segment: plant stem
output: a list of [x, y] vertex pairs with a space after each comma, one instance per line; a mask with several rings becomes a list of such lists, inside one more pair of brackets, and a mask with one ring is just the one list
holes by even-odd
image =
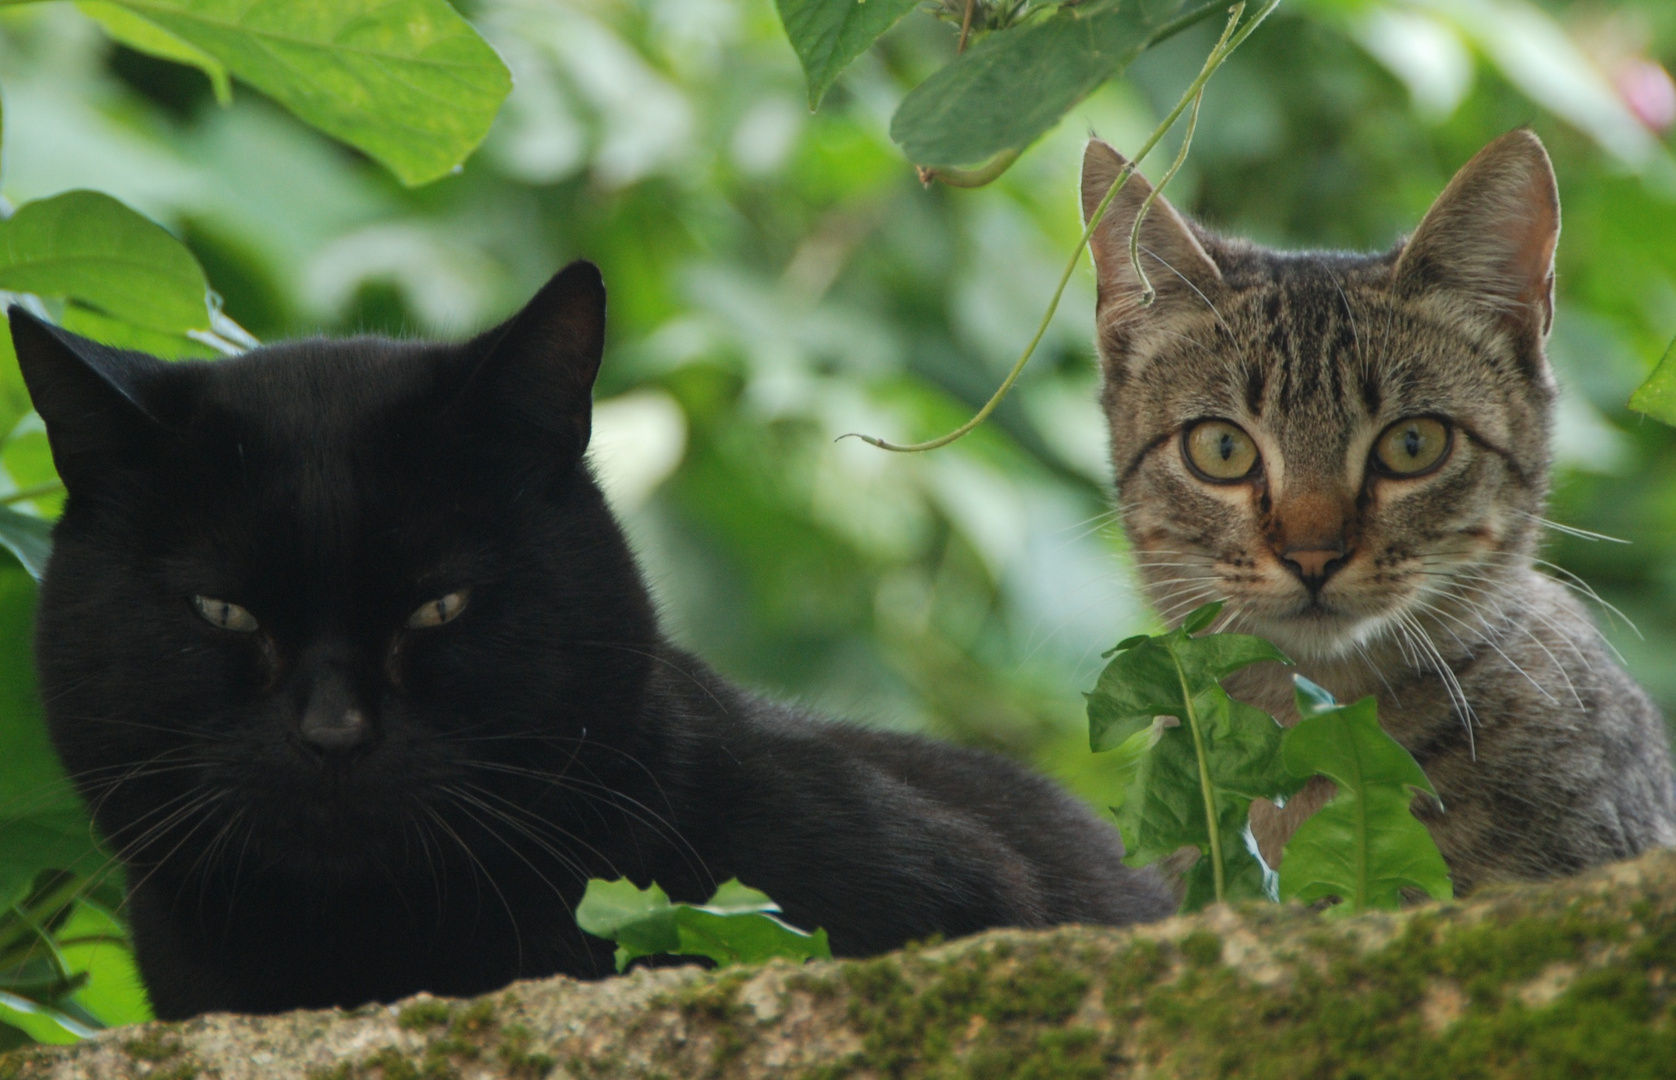
[[1279, 0], [1267, 0], [1263, 8], [1235, 32], [1245, 6], [1243, 2], [1234, 6], [1222, 35], [1200, 72], [1171, 111], [1151, 134], [1132, 160], [1119, 174], [1090, 218], [1063, 272], [1035, 334], [998, 389], [971, 419], [950, 433], [929, 441], [912, 444], [896, 444], [873, 436], [857, 433], [847, 433], [837, 438], [854, 437], [879, 448], [895, 452], [925, 452], [950, 444], [972, 431], [991, 415], [1016, 382], [1045, 334], [1058, 307], [1063, 293], [1104, 213], [1137, 164], [1147, 156], [1201, 92], [1211, 76], [1229, 56], [1279, 4]]
[[1208, 855], [1212, 863], [1214, 898], [1217, 903], [1224, 902], [1226, 889], [1225, 874], [1216, 808], [1216, 791], [1209, 772], [1208, 758], [1200, 723], [1191, 690], [1179, 660], [1171, 649], [1171, 657], [1177, 671], [1185, 705], [1186, 719], [1194, 741], [1201, 788], [1205, 808], [1208, 842]]
[[1156, 292], [1139, 260], [1139, 239], [1142, 226], [1156, 199], [1178, 171], [1187, 156], [1195, 131], [1203, 96], [1203, 88], [1194, 97], [1182, 143], [1174, 160], [1164, 175], [1148, 194], [1139, 209], [1131, 229], [1129, 244], [1129, 256], [1132, 268], [1142, 285], [1140, 306], [1149, 307], [1155, 301]]

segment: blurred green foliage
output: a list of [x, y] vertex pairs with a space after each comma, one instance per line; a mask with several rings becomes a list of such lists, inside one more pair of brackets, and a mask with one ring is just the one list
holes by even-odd
[[[472, 0], [458, 4], [514, 76], [482, 148], [458, 171], [418, 188], [476, 143], [472, 128], [430, 127], [451, 149], [414, 158], [309, 111], [304, 88], [266, 81], [238, 49], [172, 18], [175, 0], [80, 5], [0, 3], [0, 85], [6, 109], [0, 191], [13, 207], [87, 187], [111, 194], [185, 240], [231, 317], [184, 341], [211, 346], [313, 333], [465, 334], [513, 310], [563, 261], [584, 256], [601, 264], [613, 299], [593, 458], [629, 528], [675, 637], [739, 679], [869, 723], [936, 733], [1034, 760], [1095, 799], [1110, 790], [1123, 755], [1088, 755], [1081, 697], [1110, 641], [1153, 624], [1136, 596], [1112, 515], [1091, 340], [1092, 278], [1079, 273], [1020, 387], [983, 431], [935, 455], [895, 457], [836, 435], [861, 430], [902, 442], [942, 434], [980, 405], [1033, 331], [1079, 230], [1076, 173], [1086, 132], [1134, 148], [1195, 74], [1219, 27], [1211, 19], [1163, 43], [1076, 106], [993, 185], [975, 192], [922, 187], [889, 132], [905, 96], [956, 57], [960, 25], [911, 12], [832, 80], [819, 112], [809, 113], [810, 83], [771, 0]], [[1301, 0], [1283, 7], [1210, 82], [1191, 157], [1169, 196], [1212, 226], [1278, 245], [1383, 248], [1412, 225], [1461, 161], [1508, 128], [1530, 122], [1553, 152], [1565, 209], [1553, 354], [1564, 387], [1552, 518], [1631, 541], [1626, 546], [1555, 531], [1544, 558], [1589, 583], [1640, 627], [1607, 618], [1607, 633], [1670, 714], [1676, 706], [1676, 435], [1624, 406], [1676, 331], [1676, 168], [1659, 125], [1659, 75], [1676, 61], [1676, 7], [1663, 0], [1534, 5], [1524, 0]], [[15, 569], [21, 616], [0, 625], [0, 726], [44, 751], [23, 644], [32, 589]], [[0, 448], [0, 497], [26, 515], [52, 516], [56, 497], [29, 494], [53, 474], [38, 419], [24, 414]], [[36, 777], [3, 775], [13, 828], [41, 805], [59, 814], [64, 784], [48, 761]], [[478, 109], [502, 87], [476, 53], [483, 80], [457, 102]], [[169, 53], [119, 12], [168, 28], [182, 48]], [[15, 360], [0, 354], [0, 402], [17, 404]], [[291, 111], [240, 85], [219, 105], [222, 69], [272, 94]]]

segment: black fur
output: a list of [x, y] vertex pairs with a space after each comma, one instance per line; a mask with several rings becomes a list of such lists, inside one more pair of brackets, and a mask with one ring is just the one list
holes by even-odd
[[[870, 954], [930, 935], [1075, 921], [1121, 923], [1165, 916], [1175, 904], [1156, 877], [1122, 868], [1118, 835], [1049, 783], [985, 754], [813, 719], [735, 688], [663, 640], [630, 552], [582, 460], [603, 333], [604, 292], [595, 268], [578, 262], [561, 273], [512, 321], [461, 346], [366, 339], [293, 342], [214, 363], [173, 363], [104, 348], [11, 310], [17, 353], [70, 493], [42, 593], [36, 648], [53, 741], [128, 870], [134, 944], [159, 1017], [354, 1004], [417, 993], [474, 995], [526, 976], [609, 974], [612, 946], [578, 932], [570, 914], [588, 875], [659, 881], [675, 899], [701, 900], [730, 876], [774, 895], [792, 924], [826, 927], [837, 954]], [[358, 708], [370, 737], [351, 748], [317, 748], [302, 732], [307, 711], [339, 718]], [[241, 604], [261, 623], [253, 634], [212, 626], [191, 604], [195, 594]], [[457, 620], [422, 630], [404, 625], [421, 604], [463, 588], [470, 596]]]

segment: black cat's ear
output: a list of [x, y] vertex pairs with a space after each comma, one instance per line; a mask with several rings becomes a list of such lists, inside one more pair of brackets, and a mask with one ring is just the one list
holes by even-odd
[[146, 404], [141, 388], [167, 364], [144, 354], [108, 347], [63, 330], [14, 305], [8, 309], [10, 331], [23, 378], [34, 405], [45, 424], [55, 465], [70, 492], [77, 491], [111, 470], [131, 463], [166, 432], [166, 427]]
[[[1141, 226], [1138, 245], [1139, 262], [1156, 296], [1151, 307], [1144, 304], [1146, 283], [1137, 275], [1130, 257], [1130, 237], [1142, 204], [1154, 188], [1138, 171], [1132, 174], [1112, 200], [1089, 242], [1097, 273], [1097, 325], [1103, 333], [1150, 313], [1166, 315], [1190, 306], [1196, 310], [1208, 310], [1209, 297], [1222, 283], [1221, 271], [1186, 221], [1162, 196], [1154, 200]], [[1098, 139], [1090, 139], [1085, 152], [1081, 183], [1083, 221], [1088, 222], [1128, 162], [1113, 147]]]
[[492, 422], [511, 420], [559, 439], [567, 451], [579, 457], [588, 442], [591, 419], [591, 392], [603, 354], [606, 294], [598, 267], [588, 261], [575, 261], [560, 271], [513, 317], [472, 342], [471, 353], [481, 359], [459, 396]]
[[1469, 312], [1496, 317], [1512, 328], [1537, 336], [1548, 333], [1553, 314], [1554, 256], [1561, 224], [1557, 186], [1549, 158], [1539, 138], [1523, 127], [1491, 142], [1456, 173], [1404, 246], [1395, 266], [1394, 289], [1399, 296], [1414, 298], [1434, 293], [1455, 300]]

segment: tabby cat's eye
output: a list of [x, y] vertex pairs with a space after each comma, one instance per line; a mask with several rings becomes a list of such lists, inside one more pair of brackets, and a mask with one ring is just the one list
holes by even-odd
[[241, 633], [250, 633], [256, 631], [259, 627], [257, 620], [248, 610], [241, 606], [230, 602], [201, 595], [195, 595], [192, 599], [193, 606], [200, 616], [213, 625], [223, 629]]
[[440, 626], [457, 617], [466, 605], [470, 592], [466, 590], [459, 590], [427, 602], [415, 611], [409, 618], [406, 625], [410, 628], [420, 629]]
[[1414, 476], [1427, 472], [1439, 464], [1448, 453], [1452, 440], [1451, 429], [1443, 422], [1433, 417], [1414, 417], [1399, 421], [1387, 428], [1375, 444], [1374, 454], [1378, 466], [1387, 473], [1399, 476]]
[[1199, 422], [1185, 432], [1183, 438], [1183, 453], [1190, 466], [1205, 479], [1221, 482], [1243, 479], [1253, 471], [1259, 455], [1251, 437], [1239, 427], [1227, 421], [1214, 419]]

